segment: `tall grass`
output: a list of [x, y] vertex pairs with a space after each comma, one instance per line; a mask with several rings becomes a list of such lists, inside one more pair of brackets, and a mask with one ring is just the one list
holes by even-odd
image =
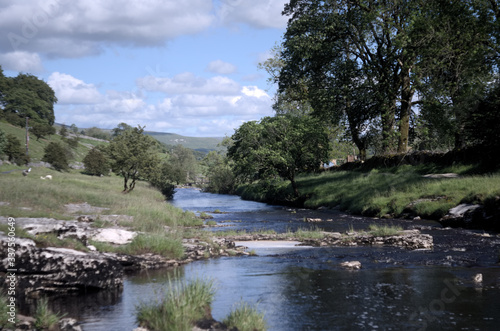
[[373, 236], [378, 237], [391, 236], [398, 235], [402, 230], [403, 232], [403, 228], [399, 226], [380, 225], [374, 224], [370, 224], [369, 227], [369, 231]]
[[229, 329], [236, 328], [240, 331], [263, 331], [267, 329], [264, 314], [260, 313], [255, 307], [243, 302], [237, 305], [223, 321]]
[[169, 279], [168, 285], [165, 290], [163, 298], [154, 303], [144, 303], [137, 306], [136, 318], [140, 326], [153, 330], [160, 331], [184, 331], [191, 330], [195, 322], [206, 317], [211, 317], [210, 310], [210, 306], [214, 298], [215, 293], [213, 281], [196, 279], [188, 283], [186, 281], [175, 284]]
[[48, 306], [48, 300], [45, 298], [43, 298], [38, 301], [34, 317], [35, 319], [35, 327], [40, 330], [50, 330], [54, 328], [60, 319], [64, 317], [64, 314], [55, 313], [51, 311], [51, 310]]

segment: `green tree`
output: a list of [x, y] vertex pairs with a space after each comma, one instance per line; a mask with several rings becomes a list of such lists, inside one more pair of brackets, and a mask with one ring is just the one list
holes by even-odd
[[59, 131], [59, 135], [60, 135], [64, 138], [66, 138], [68, 135], [68, 131], [65, 125], [63, 124], [60, 129]]
[[56, 131], [54, 127], [49, 125], [45, 123], [39, 123], [37, 122], [32, 125], [30, 132], [34, 134], [35, 135], [37, 139], [35, 140], [39, 141], [40, 138], [46, 137], [55, 134]]
[[197, 162], [192, 150], [181, 145], [176, 145], [173, 149], [169, 154], [169, 163], [171, 168], [170, 173], [171, 171], [172, 181], [178, 184], [186, 183], [190, 180], [193, 180], [196, 173], [196, 168]]
[[172, 182], [171, 175], [171, 165], [167, 160], [163, 160], [159, 165], [157, 171], [153, 172], [149, 179], [150, 184], [159, 190], [164, 196], [168, 200], [172, 199], [174, 195], [175, 191], [175, 186]]
[[123, 123], [118, 124], [118, 126], [112, 130], [112, 136], [114, 137], [118, 136], [124, 132], [129, 130], [133, 129], [133, 127], [127, 124], [122, 122]]
[[296, 181], [297, 173], [318, 171], [322, 163], [327, 162], [330, 145], [328, 135], [324, 127], [316, 119], [306, 116], [281, 115], [274, 117], [265, 117], [259, 122], [246, 122], [232, 135], [233, 145], [229, 148], [227, 156], [234, 162], [234, 168], [237, 175], [247, 181], [263, 178], [271, 178], [275, 176], [290, 180], [294, 193], [298, 197], [299, 193]]
[[105, 152], [104, 152], [98, 147], [94, 147], [87, 153], [83, 160], [83, 163], [85, 167], [85, 172], [91, 175], [108, 175], [110, 168], [110, 162]]
[[77, 135], [79, 131], [78, 127], [73, 123], [74, 124], [71, 124], [70, 128], [71, 132]]
[[229, 159], [215, 151], [210, 151], [202, 161], [202, 164], [205, 168], [204, 173], [208, 182], [205, 188], [206, 191], [214, 193], [225, 194], [230, 194], [234, 192], [235, 184], [235, 176]]
[[136, 181], [142, 179], [147, 179], [151, 177], [157, 169], [160, 162], [157, 154], [158, 146], [158, 142], [153, 138], [143, 134], [145, 128], [140, 126], [123, 132], [112, 140], [108, 146], [107, 152], [111, 162], [111, 167], [114, 172], [124, 177], [124, 192], [128, 193], [134, 189]]
[[[0, 131], [0, 154], [1, 156], [4, 152], [4, 149], [7, 143], [7, 138], [4, 131], [1, 128]], [[1, 70], [1, 66], [0, 68]]]
[[12, 134], [7, 134], [6, 139], [6, 143], [3, 150], [4, 154], [7, 155], [9, 161], [17, 164], [20, 165], [24, 163], [27, 163], [25, 157], [24, 159], [25, 153], [25, 152], [22, 147], [21, 142], [17, 137]]
[[[21, 74], [12, 78], [3, 78], [3, 86], [4, 90], [1, 95], [0, 102], [6, 117], [11, 118], [20, 117], [23, 119], [27, 117], [40, 122], [45, 122], [51, 126], [54, 124], [55, 118], [53, 107], [57, 100], [53, 89], [45, 82], [30, 74]], [[15, 121], [15, 125], [22, 125], [23, 121]]]
[[53, 168], [59, 171], [65, 171], [69, 169], [69, 161], [71, 158], [71, 153], [65, 146], [58, 142], [51, 142], [44, 148], [44, 155], [42, 161], [50, 163]]

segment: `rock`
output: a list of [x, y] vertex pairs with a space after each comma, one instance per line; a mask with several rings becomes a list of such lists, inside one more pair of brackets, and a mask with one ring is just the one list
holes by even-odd
[[308, 223], [322, 222], [322, 219], [320, 218], [305, 218], [305, 220], [304, 221]]
[[64, 318], [59, 321], [59, 329], [62, 331], [82, 331], [81, 327], [78, 324], [77, 320], [72, 318]]
[[340, 265], [341, 267], [354, 270], [359, 270], [361, 267], [361, 263], [358, 261], [345, 261], [347, 262], [342, 262]]
[[[98, 253], [86, 253], [70, 249], [60, 248], [37, 248], [33, 240], [16, 238], [15, 264], [19, 293], [24, 295], [35, 296], [42, 294], [64, 294], [94, 289], [108, 289], [112, 290], [121, 289], [123, 284], [123, 269], [119, 263]], [[0, 271], [5, 272], [10, 268], [7, 257], [8, 247], [8, 237], [0, 234], [0, 261], [1, 259]]]
[[473, 278], [473, 282], [477, 284], [484, 282], [483, 281], [483, 275], [480, 273], [476, 274]]
[[87, 215], [84, 215], [80, 216], [76, 219], [80, 222], [93, 222], [94, 220], [93, 218]]
[[92, 237], [93, 240], [101, 242], [105, 242], [115, 244], [121, 245], [130, 243], [134, 239], [137, 234], [136, 232], [126, 230], [122, 229], [110, 228], [100, 229], [97, 234]]
[[469, 228], [474, 227], [473, 222], [475, 219], [482, 218], [482, 212], [483, 208], [481, 205], [473, 204], [461, 204], [449, 210], [448, 214], [441, 218], [439, 221], [443, 226], [462, 227]]

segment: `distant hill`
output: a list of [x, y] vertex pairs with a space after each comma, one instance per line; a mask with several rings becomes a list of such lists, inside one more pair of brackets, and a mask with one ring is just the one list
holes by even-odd
[[220, 150], [225, 148], [216, 146], [224, 139], [221, 137], [189, 137], [171, 133], [158, 132], [146, 131], [145, 133], [153, 137], [159, 141], [165, 144], [173, 146], [178, 145], [182, 145], [187, 148], [193, 149], [193, 150], [201, 152], [205, 154], [213, 150]]

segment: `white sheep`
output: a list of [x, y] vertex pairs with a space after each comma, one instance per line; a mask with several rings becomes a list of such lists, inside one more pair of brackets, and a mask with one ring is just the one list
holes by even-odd
[[41, 176], [40, 178], [43, 180], [47, 179], [52, 180], [52, 176], [50, 175], [46, 175], [45, 177]]

